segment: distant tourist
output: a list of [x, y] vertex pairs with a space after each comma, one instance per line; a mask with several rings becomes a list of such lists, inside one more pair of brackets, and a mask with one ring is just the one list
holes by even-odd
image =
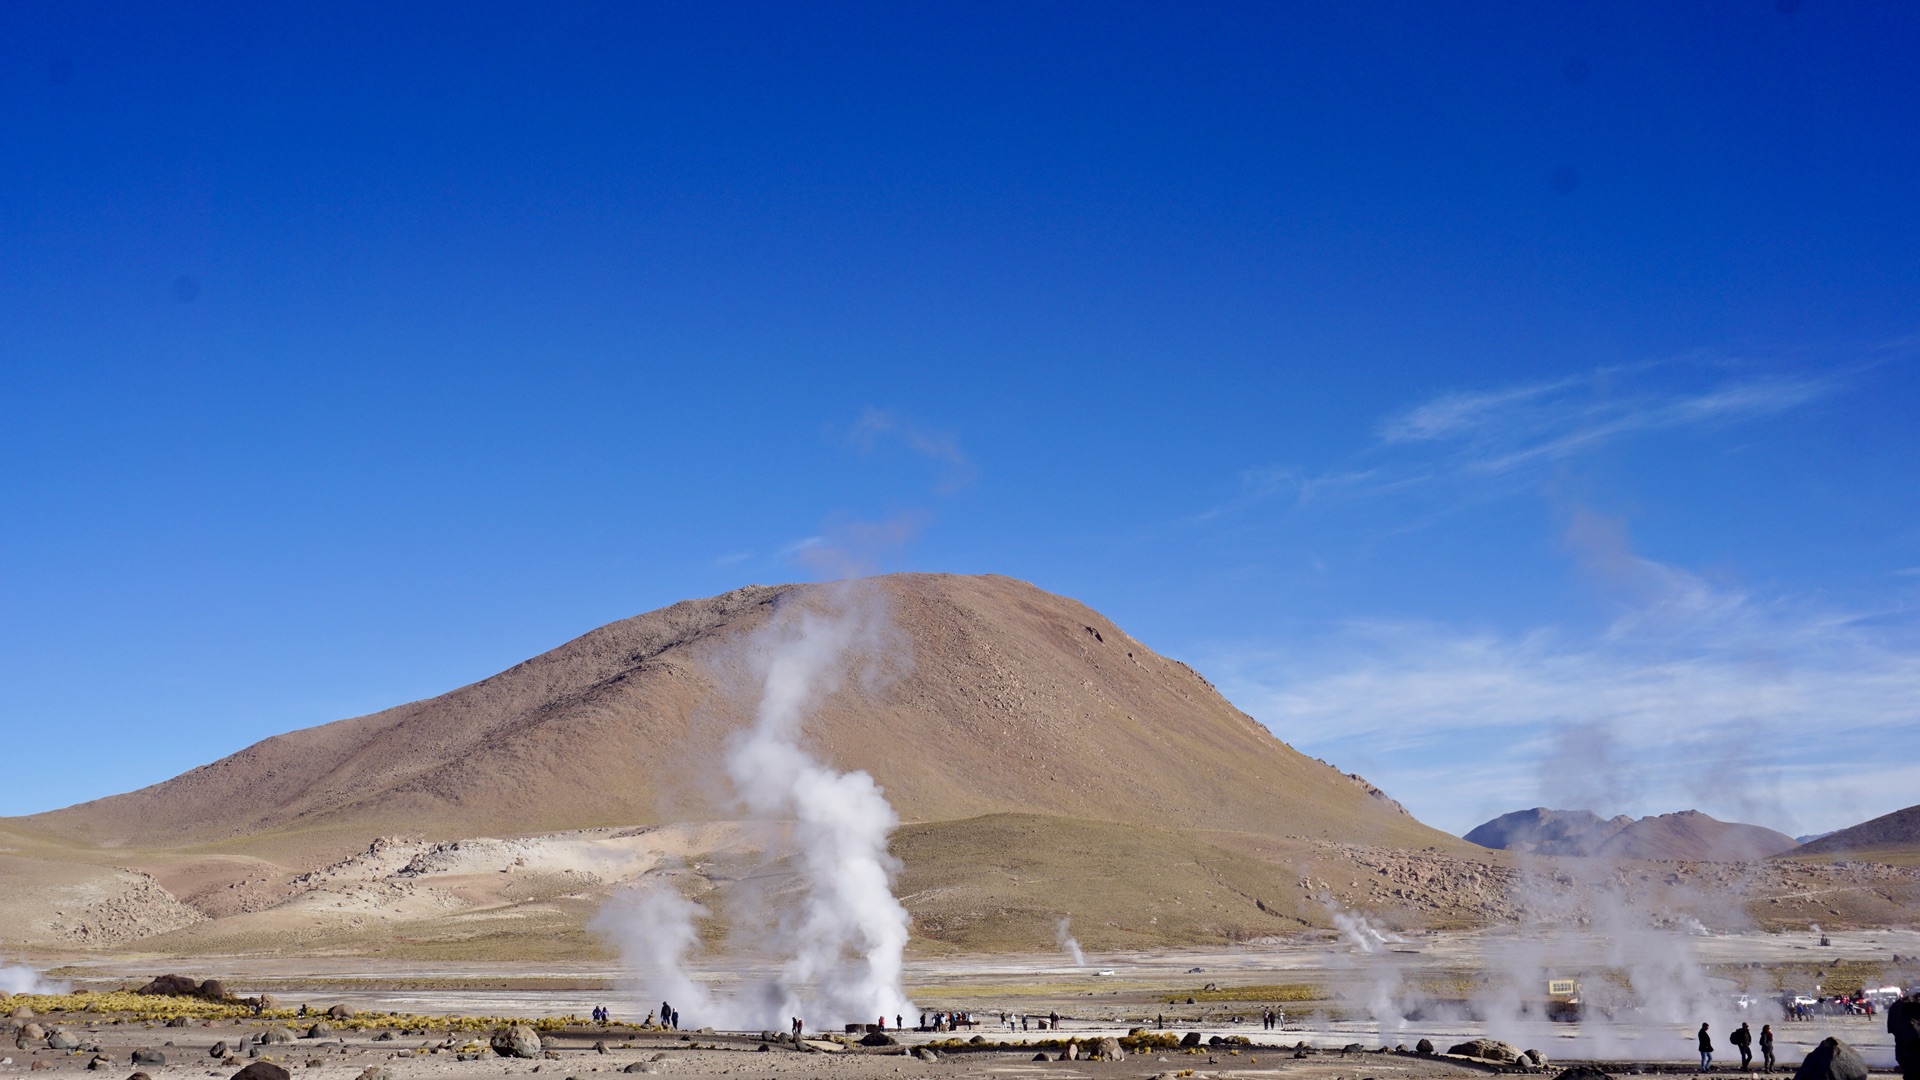
[[1741, 1057], [1741, 1068], [1744, 1072], [1750, 1068], [1752, 1059], [1751, 1050], [1752, 1035], [1747, 1023], [1742, 1022], [1740, 1026], [1730, 1034], [1729, 1040], [1739, 1052]]
[[1699, 1071], [1703, 1073], [1710, 1070], [1713, 1051], [1713, 1044], [1709, 1032], [1709, 1025], [1703, 1022], [1698, 1033], [1698, 1048], [1700, 1056], [1700, 1064]]
[[1775, 1068], [1774, 1039], [1770, 1024], [1764, 1025], [1759, 1037], [1759, 1044], [1763, 1060], [1764, 1071], [1770, 1072]]

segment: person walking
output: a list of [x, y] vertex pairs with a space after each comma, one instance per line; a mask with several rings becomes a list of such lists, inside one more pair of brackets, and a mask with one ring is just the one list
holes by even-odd
[[1745, 1071], [1750, 1069], [1752, 1058], [1751, 1050], [1752, 1036], [1749, 1026], [1746, 1022], [1742, 1022], [1740, 1026], [1730, 1034], [1729, 1039], [1741, 1055], [1741, 1069]]
[[1713, 1051], [1713, 1044], [1709, 1032], [1709, 1025], [1703, 1022], [1698, 1031], [1698, 1048], [1700, 1056], [1700, 1062], [1699, 1071], [1703, 1073], [1710, 1071]]
[[1759, 1037], [1759, 1044], [1762, 1056], [1764, 1071], [1771, 1072], [1775, 1068], [1774, 1039], [1770, 1024], [1765, 1024]]

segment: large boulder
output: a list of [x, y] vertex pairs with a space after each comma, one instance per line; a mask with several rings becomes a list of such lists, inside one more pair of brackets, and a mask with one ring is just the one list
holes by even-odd
[[131, 1064], [138, 1066], [165, 1066], [167, 1057], [160, 1051], [155, 1049], [142, 1047], [134, 1050], [131, 1055]]
[[1794, 1080], [1866, 1080], [1869, 1072], [1862, 1059], [1849, 1045], [1833, 1037], [1828, 1037], [1807, 1055], [1794, 1075]]
[[217, 979], [208, 979], [201, 983], [198, 992], [199, 996], [211, 1001], [224, 1001], [228, 999], [228, 994], [222, 982]]
[[59, 1050], [72, 1050], [80, 1047], [80, 1039], [69, 1032], [61, 1029], [56, 1029], [47, 1035], [47, 1044], [50, 1049]]
[[209, 1056], [216, 1059], [224, 1059], [230, 1054], [230, 1045], [224, 1040], [216, 1042], [209, 1050]]
[[1107, 1061], [1122, 1061], [1125, 1056], [1124, 1051], [1118, 1039], [1111, 1037], [1101, 1037], [1094, 1042], [1091, 1048], [1090, 1056], [1092, 1060]]
[[47, 1030], [41, 1025], [36, 1022], [28, 1022], [20, 1028], [19, 1034], [23, 1038], [29, 1040], [40, 1040], [46, 1038]]
[[1579, 1065], [1565, 1070], [1556, 1076], [1555, 1080], [1612, 1080], [1608, 1073], [1589, 1065]]
[[1415, 1052], [1420, 1055], [1425, 1056], [1431, 1056], [1434, 1052], [1434, 1047], [1430, 1039], [1424, 1038], [1419, 1039], [1415, 1046]]
[[333, 1033], [331, 1026], [321, 1021], [311, 1026], [303, 1037], [307, 1039], [318, 1039], [330, 1037]]
[[9, 1019], [20, 1020], [30, 1020], [34, 1018], [35, 1014], [31, 1008], [25, 1005], [21, 1005], [14, 1008], [9, 1014]]
[[1065, 1061], [1073, 1061], [1079, 1059], [1079, 1045], [1075, 1042], [1068, 1042], [1060, 1052], [1058, 1060]]
[[136, 992], [142, 994], [176, 996], [199, 996], [201, 985], [199, 981], [186, 976], [175, 974], [168, 974], [156, 977]]
[[229, 1080], [290, 1080], [290, 1073], [284, 1068], [274, 1063], [263, 1061], [255, 1061], [242, 1068], [233, 1075]]
[[516, 1024], [495, 1032], [490, 1039], [490, 1046], [498, 1056], [527, 1059], [538, 1058], [543, 1050], [540, 1036], [528, 1025]]
[[868, 1047], [889, 1047], [899, 1045], [898, 1040], [878, 1030], [867, 1033], [859, 1042], [860, 1045]]
[[352, 1011], [346, 1006], [342, 1004], [336, 1004], [327, 1010], [326, 1016], [336, 1020], [342, 1020], [349, 1019], [352, 1015]]
[[370, 1065], [359, 1075], [358, 1080], [395, 1080], [392, 1071], [382, 1066]]
[[1479, 1038], [1452, 1046], [1447, 1053], [1453, 1055], [1471, 1057], [1504, 1064], [1515, 1063], [1522, 1055], [1519, 1050], [1510, 1044], [1501, 1041], [1483, 1038]]
[[1203, 1038], [1201, 1034], [1197, 1031], [1189, 1031], [1182, 1038], [1179, 1044], [1180, 1048], [1196, 1048], [1202, 1044]]

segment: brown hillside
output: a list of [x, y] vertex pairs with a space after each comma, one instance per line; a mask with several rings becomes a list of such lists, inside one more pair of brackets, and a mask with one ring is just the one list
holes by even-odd
[[1721, 821], [1696, 810], [1640, 818], [1623, 827], [1595, 850], [1595, 855], [1611, 858], [1698, 861], [1746, 861], [1766, 858], [1793, 849], [1794, 839], [1765, 827]]
[[[153, 787], [3, 824], [60, 844], [99, 849], [204, 847], [306, 861], [357, 850], [373, 835], [403, 832], [426, 836], [522, 835], [576, 828], [724, 818], [730, 810], [704, 795], [723, 737], [743, 703], [715, 685], [721, 650], [765, 621], [778, 597], [821, 586], [751, 586], [612, 623], [494, 676], [438, 697], [278, 736]], [[904, 821], [921, 823], [1018, 812], [1150, 826], [1315, 837], [1355, 843], [1458, 846], [1461, 842], [1420, 824], [1361, 782], [1296, 752], [1228, 703], [1197, 673], [1148, 649], [1089, 607], [1000, 576], [902, 574], [873, 579], [911, 643], [912, 671], [876, 694], [842, 693], [811, 719], [807, 733], [824, 758], [879, 778]]]
[[1914, 805], [1827, 835], [1788, 852], [1792, 856], [1844, 856], [1890, 862], [1902, 865], [1920, 865], [1920, 805]]

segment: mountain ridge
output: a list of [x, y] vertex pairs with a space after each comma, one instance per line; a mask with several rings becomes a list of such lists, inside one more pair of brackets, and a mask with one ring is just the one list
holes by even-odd
[[1496, 817], [1468, 832], [1464, 838], [1483, 847], [1544, 855], [1628, 859], [1654, 859], [1696, 861], [1749, 861], [1778, 855], [1797, 848], [1795, 839], [1764, 827], [1719, 820], [1694, 809], [1636, 819], [1623, 814], [1607, 820], [1588, 810], [1553, 810], [1537, 807]]

